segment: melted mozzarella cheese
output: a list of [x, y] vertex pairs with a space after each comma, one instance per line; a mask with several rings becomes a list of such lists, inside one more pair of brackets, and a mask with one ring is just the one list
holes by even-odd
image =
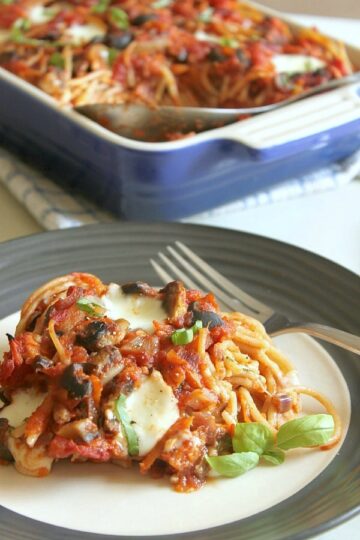
[[137, 435], [139, 443], [139, 455], [142, 456], [148, 453], [163, 436], [171, 426], [179, 417], [179, 413], [177, 401], [170, 386], [165, 383], [159, 371], [153, 371], [151, 375], [145, 378], [139, 388], [135, 389], [126, 400], [126, 408], [131, 424]]
[[46, 395], [46, 394], [37, 392], [33, 389], [29, 389], [25, 390], [18, 390], [12, 394], [12, 403], [0, 411], [0, 417], [7, 419], [11, 427], [15, 428], [21, 425], [39, 406], [43, 401]]
[[74, 45], [80, 45], [91, 41], [96, 38], [103, 37], [106, 32], [106, 27], [101, 19], [93, 18], [85, 24], [74, 24], [67, 28], [65, 34], [65, 38], [70, 41]]
[[216, 35], [207, 33], [201, 30], [197, 31], [196, 31], [194, 35], [198, 41], [202, 41], [216, 43], [221, 43], [221, 37], [220, 37]]
[[25, 475], [39, 477], [46, 476], [50, 472], [53, 461], [53, 458], [47, 456], [45, 447], [41, 446], [34, 448], [30, 448], [23, 442], [10, 436], [8, 442], [8, 447], [15, 461], [16, 470]]
[[101, 304], [105, 307], [107, 316], [115, 320], [122, 318], [128, 320], [131, 328], [141, 328], [148, 331], [153, 331], [153, 320], [162, 321], [168, 316], [162, 306], [162, 302], [158, 299], [135, 294], [124, 294], [120, 286], [113, 283], [109, 285], [106, 295], [101, 297]]
[[30, 8], [27, 12], [27, 17], [32, 23], [36, 24], [40, 24], [45, 23], [52, 19], [55, 15], [57, 10], [47, 8], [41, 5], [35, 5]]
[[312, 72], [322, 68], [326, 65], [322, 60], [311, 56], [292, 54], [279, 54], [272, 57], [272, 62], [274, 66], [277, 73], [286, 73], [291, 74]]

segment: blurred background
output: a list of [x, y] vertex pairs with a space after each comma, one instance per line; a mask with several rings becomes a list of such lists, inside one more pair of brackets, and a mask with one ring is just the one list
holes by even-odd
[[262, 4], [266, 5], [285, 12], [314, 14], [315, 15], [348, 17], [359, 18], [360, 16], [360, 0], [276, 0], [262, 0]]

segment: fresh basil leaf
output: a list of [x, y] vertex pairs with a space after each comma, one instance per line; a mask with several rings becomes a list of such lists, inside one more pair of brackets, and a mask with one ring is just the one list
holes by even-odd
[[83, 297], [79, 299], [76, 303], [77, 307], [81, 310], [84, 311], [94, 317], [102, 317], [104, 314], [104, 306], [103, 306], [97, 302], [99, 302], [98, 298], [90, 296], [86, 297]]
[[255, 452], [260, 455], [266, 450], [271, 448], [274, 444], [274, 436], [268, 427], [260, 423], [238, 423], [236, 425], [234, 435], [232, 439], [233, 447], [235, 452]]
[[110, 19], [113, 24], [120, 29], [126, 30], [129, 26], [129, 21], [128, 16], [126, 12], [120, 8], [116, 7], [114, 7], [110, 9]]
[[112, 0], [99, 0], [98, 3], [93, 6], [92, 11], [93, 13], [97, 13], [102, 14], [100, 13], [105, 13], [108, 8], [111, 1]]
[[6, 5], [10, 5], [14, 3], [14, 0], [0, 0], [0, 4]]
[[281, 449], [273, 448], [275, 449], [268, 450], [263, 453], [261, 457], [263, 459], [267, 462], [273, 465], [279, 465], [283, 463], [285, 459], [285, 453]]
[[317, 414], [315, 415], [310, 415], [295, 419], [283, 424], [279, 430], [277, 438], [277, 446], [284, 450], [301, 447], [305, 447], [316, 446], [324, 444], [330, 439], [334, 431], [334, 421], [332, 416], [327, 414]]
[[126, 408], [126, 396], [122, 393], [116, 401], [115, 412], [118, 419], [122, 426], [128, 445], [128, 451], [130, 456], [137, 456], [139, 453], [139, 443], [137, 435], [134, 429], [131, 424]]
[[220, 456], [206, 456], [206, 459], [211, 468], [221, 475], [229, 477], [235, 477], [241, 475], [255, 467], [259, 461], [259, 455], [254, 452], [243, 452]]

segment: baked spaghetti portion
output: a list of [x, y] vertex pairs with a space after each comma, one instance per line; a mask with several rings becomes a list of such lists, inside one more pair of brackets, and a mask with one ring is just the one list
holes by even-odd
[[[14, 462], [19, 473], [40, 477], [48, 474], [57, 460], [112, 462], [126, 467], [137, 462], [141, 472], [157, 476], [169, 476], [175, 490], [183, 492], [199, 489], [211, 472], [234, 477], [255, 466], [261, 457], [274, 464], [282, 463], [284, 451], [297, 446], [318, 446], [324, 449], [334, 446], [341, 437], [340, 419], [329, 400], [313, 390], [300, 386], [292, 365], [274, 345], [259, 322], [242, 313], [221, 313], [213, 295], [186, 289], [180, 281], [170, 282], [160, 290], [141, 282], [105, 285], [98, 277], [83, 273], [73, 273], [53, 280], [36, 290], [24, 304], [14, 336], [8, 334], [9, 348], [0, 364], [0, 458], [2, 463]], [[307, 394], [320, 401], [328, 414], [301, 416], [301, 394]]]
[[73, 106], [96, 103], [144, 103], [150, 106], [169, 105], [230, 108], [259, 106], [278, 102], [312, 87], [352, 73], [353, 68], [342, 44], [321, 34], [315, 29], [304, 29], [295, 34], [286, 23], [275, 17], [267, 16], [251, 5], [236, 0], [3, 0], [0, 3], [0, 65], [49, 94], [62, 105]]

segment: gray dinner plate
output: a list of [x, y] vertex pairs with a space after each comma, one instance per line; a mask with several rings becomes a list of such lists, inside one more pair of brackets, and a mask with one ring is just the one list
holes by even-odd
[[[162, 224], [120, 223], [86, 227], [25, 237], [0, 245], [0, 318], [15, 312], [33, 289], [53, 277], [72, 271], [87, 271], [97, 275], [106, 282], [115, 281], [143, 280], [155, 284], [160, 283], [147, 260], [175, 239], [185, 242], [217, 269], [250, 293], [296, 320], [305, 320], [321, 322], [355, 333], [360, 333], [360, 277], [325, 259], [303, 250], [258, 236], [216, 228], [179, 224]], [[359, 394], [360, 364], [359, 357], [324, 343], [341, 370], [351, 393], [352, 418], [348, 433], [340, 453], [320, 475], [303, 489], [283, 502], [251, 517], [227, 525], [192, 533], [160, 537], [165, 538], [191, 538], [200, 540], [272, 540], [309, 538], [339, 524], [357, 514], [360, 504], [360, 480], [359, 473], [360, 407]], [[32, 540], [36, 539], [59, 540], [76, 539], [80, 540], [126, 538], [76, 532], [32, 520], [0, 507], [0, 540]]]

